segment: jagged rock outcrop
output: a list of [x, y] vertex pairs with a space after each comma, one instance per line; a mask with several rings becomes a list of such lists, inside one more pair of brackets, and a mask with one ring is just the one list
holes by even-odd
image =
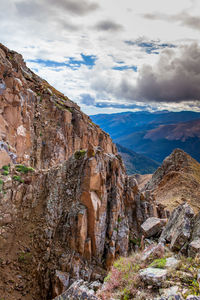
[[0, 234], [0, 295], [6, 299], [13, 300], [52, 299], [62, 293], [76, 280], [82, 279], [86, 281], [102, 280], [105, 274], [105, 270], [110, 268], [115, 258], [121, 255], [126, 257], [131, 237], [137, 237], [140, 232], [140, 226], [148, 217], [157, 215], [157, 207], [148, 201], [138, 188], [135, 179], [127, 176], [121, 159], [118, 155], [116, 149], [109, 136], [96, 125], [91, 122], [90, 118], [81, 112], [78, 106], [28, 69], [23, 60], [22, 56], [0, 44], [0, 169]]
[[149, 182], [148, 182], [143, 190], [146, 193], [157, 203], [157, 205], [161, 204], [166, 208], [164, 209], [171, 211], [179, 205], [185, 202], [189, 203], [196, 213], [200, 210], [200, 164], [190, 156], [181, 149], [175, 149], [172, 154], [165, 159], [162, 164], [153, 175]]
[[161, 232], [163, 228], [166, 224], [167, 220], [165, 219], [160, 219], [156, 217], [150, 217], [152, 218], [148, 218], [141, 226], [142, 231], [145, 237], [151, 237], [156, 235], [160, 233], [162, 233]]
[[8, 49], [0, 43], [0, 97], [1, 101], [0, 122], [0, 137], [1, 141], [0, 146], [0, 167], [11, 162], [25, 163], [37, 168], [47, 168], [67, 160], [76, 150], [88, 148], [89, 144], [102, 147], [106, 152], [116, 154], [116, 148], [109, 136], [90, 120], [88, 116], [81, 112], [78, 106], [65, 96], [52, 87], [44, 80], [39, 77], [30, 70], [26, 66], [21, 55]]
[[189, 241], [190, 239], [193, 226], [193, 223], [194, 213], [191, 207], [186, 203], [179, 206], [173, 211], [166, 226], [162, 232], [160, 239], [161, 242], [166, 242], [170, 243], [170, 248], [173, 250], [179, 250], [185, 246]]

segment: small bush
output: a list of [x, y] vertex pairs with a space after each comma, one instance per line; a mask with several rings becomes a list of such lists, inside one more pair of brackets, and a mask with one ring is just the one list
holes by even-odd
[[5, 176], [8, 176], [9, 175], [9, 171], [4, 171], [1, 173]]
[[13, 180], [18, 182], [23, 183], [24, 181], [21, 177], [21, 176], [14, 175], [13, 178]]
[[19, 165], [21, 164], [15, 166], [16, 170], [17, 171], [21, 173], [26, 174], [29, 172], [34, 172], [35, 171], [32, 167], [28, 167], [24, 165]]
[[84, 150], [78, 150], [80, 151], [76, 151], [74, 154], [75, 159], [79, 159], [78, 160], [84, 157], [86, 153], [86, 151]]
[[2, 170], [9, 171], [9, 166], [5, 165], [1, 168], [4, 169]]

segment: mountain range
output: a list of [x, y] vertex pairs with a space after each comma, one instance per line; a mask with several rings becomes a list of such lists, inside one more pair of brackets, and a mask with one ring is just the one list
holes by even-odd
[[198, 161], [200, 161], [200, 113], [198, 112], [187, 111], [175, 112], [164, 111], [158, 112], [148, 112], [144, 111], [142, 112], [129, 112], [113, 114], [100, 114], [91, 116], [93, 122], [99, 125], [104, 130], [110, 134], [114, 141], [124, 147], [150, 158], [159, 163], [176, 148], [182, 149], [188, 153]]
[[[200, 210], [200, 164], [182, 150], [176, 149], [158, 168], [153, 175], [127, 175], [121, 157], [109, 135], [100, 128], [72, 101], [30, 70], [26, 65], [21, 55], [0, 44], [0, 208], [0, 299], [19, 300], [70, 300], [86, 299], [91, 300], [114, 299], [160, 299], [160, 287], [173, 289], [175, 281], [185, 299], [193, 299], [185, 297], [186, 293], [198, 295], [199, 289], [197, 282], [199, 264], [195, 258], [193, 266], [191, 257], [199, 253], [200, 225], [200, 215], [194, 215]], [[148, 164], [155, 168], [156, 163], [121, 146], [117, 145], [127, 164], [135, 154], [135, 173], [139, 167], [145, 172]], [[180, 269], [172, 273], [175, 256], [174, 249], [191, 258], [182, 258], [183, 264], [178, 263]], [[152, 269], [155, 273], [151, 283], [147, 280], [146, 274], [152, 278]], [[193, 132], [197, 125], [195, 120], [186, 120], [194, 126]], [[153, 141], [153, 131], [157, 127], [153, 125], [149, 133]], [[180, 138], [186, 143], [190, 132]], [[162, 243], [156, 244], [160, 233]], [[152, 268], [152, 264], [159, 263], [158, 268]], [[152, 114], [146, 114], [148, 120], [152, 118]], [[116, 294], [113, 299], [111, 286]], [[144, 255], [148, 255], [148, 261], [143, 259]], [[170, 269], [166, 263], [169, 257]], [[132, 255], [136, 258], [129, 263]], [[153, 243], [149, 247], [149, 237]], [[173, 298], [182, 300], [182, 296]], [[165, 275], [161, 279], [160, 272]], [[163, 260], [154, 259], [159, 257]]]

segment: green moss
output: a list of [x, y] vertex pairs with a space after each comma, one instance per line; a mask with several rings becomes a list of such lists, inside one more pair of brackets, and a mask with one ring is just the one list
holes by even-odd
[[13, 180], [18, 182], [23, 183], [24, 181], [21, 177], [21, 176], [14, 175], [13, 178]]
[[158, 259], [155, 259], [150, 265], [151, 267], [158, 268], [164, 268], [166, 264], [166, 258], [162, 258]]
[[4, 171], [1, 173], [5, 176], [8, 176], [9, 175], [9, 171]]
[[141, 243], [141, 239], [139, 238], [133, 238], [129, 237], [129, 243], [135, 246], [136, 246], [136, 245], [140, 247]]
[[5, 165], [1, 168], [4, 169], [2, 170], [9, 171], [9, 166], [8, 165]]
[[111, 273], [107, 273], [109, 274], [104, 278], [104, 282], [108, 282], [109, 281], [111, 277]]
[[28, 167], [24, 165], [17, 165], [15, 166], [16, 170], [17, 171], [21, 173], [26, 174], [30, 172], [34, 172], [35, 171], [32, 167]]
[[0, 181], [0, 185], [3, 185], [4, 182], [1, 178]]
[[27, 264], [31, 262], [32, 258], [32, 254], [30, 252], [26, 253], [22, 252], [19, 254], [18, 261], [21, 263]]
[[76, 151], [74, 154], [75, 159], [79, 159], [78, 160], [84, 157], [86, 153], [86, 150], [78, 150], [80, 151]]

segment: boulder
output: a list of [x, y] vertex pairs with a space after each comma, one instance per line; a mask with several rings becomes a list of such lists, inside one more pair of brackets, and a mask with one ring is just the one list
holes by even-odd
[[183, 297], [181, 295], [177, 294], [176, 295], [170, 296], [167, 297], [163, 296], [160, 298], [155, 298], [158, 300], [183, 300]]
[[194, 241], [190, 242], [188, 251], [188, 255], [191, 257], [195, 257], [196, 255], [196, 254], [200, 253], [200, 239], [195, 239], [197, 240], [192, 240]]
[[170, 248], [173, 250], [179, 250], [189, 241], [191, 234], [193, 225], [193, 221], [194, 213], [192, 208], [186, 203], [184, 203], [177, 207], [172, 213], [167, 224], [164, 229], [159, 240], [161, 242], [166, 243], [170, 243]]
[[69, 284], [69, 275], [68, 273], [56, 270], [54, 278], [53, 291], [53, 293], [54, 297], [59, 295], [61, 294], [68, 288]]
[[166, 259], [166, 263], [165, 267], [169, 269], [176, 269], [177, 265], [178, 266], [180, 262], [181, 261], [177, 259], [173, 256], [171, 257], [170, 257]]
[[167, 274], [167, 270], [166, 269], [154, 268], [151, 267], [141, 270], [139, 274], [142, 281], [144, 281], [146, 284], [156, 286], [161, 286], [162, 284], [166, 279]]
[[161, 232], [163, 228], [166, 224], [167, 220], [166, 219], [162, 219], [155, 217], [151, 217], [147, 219], [141, 226], [142, 231], [146, 237], [151, 237]]
[[161, 297], [165, 298], [163, 299], [170, 297], [177, 296], [178, 294], [179, 286], [172, 286], [172, 287], [164, 289], [160, 289], [159, 291], [161, 295]]
[[83, 281], [84, 280], [77, 280], [70, 286], [68, 290], [63, 293], [59, 296], [53, 299], [56, 300], [94, 300], [98, 300], [98, 298], [93, 294], [95, 294], [93, 290], [88, 288], [88, 283]]
[[163, 257], [165, 252], [164, 245], [160, 243], [159, 244], [155, 244], [151, 245], [143, 251], [142, 256], [142, 261], [146, 261], [150, 258], [152, 259], [161, 258]]

